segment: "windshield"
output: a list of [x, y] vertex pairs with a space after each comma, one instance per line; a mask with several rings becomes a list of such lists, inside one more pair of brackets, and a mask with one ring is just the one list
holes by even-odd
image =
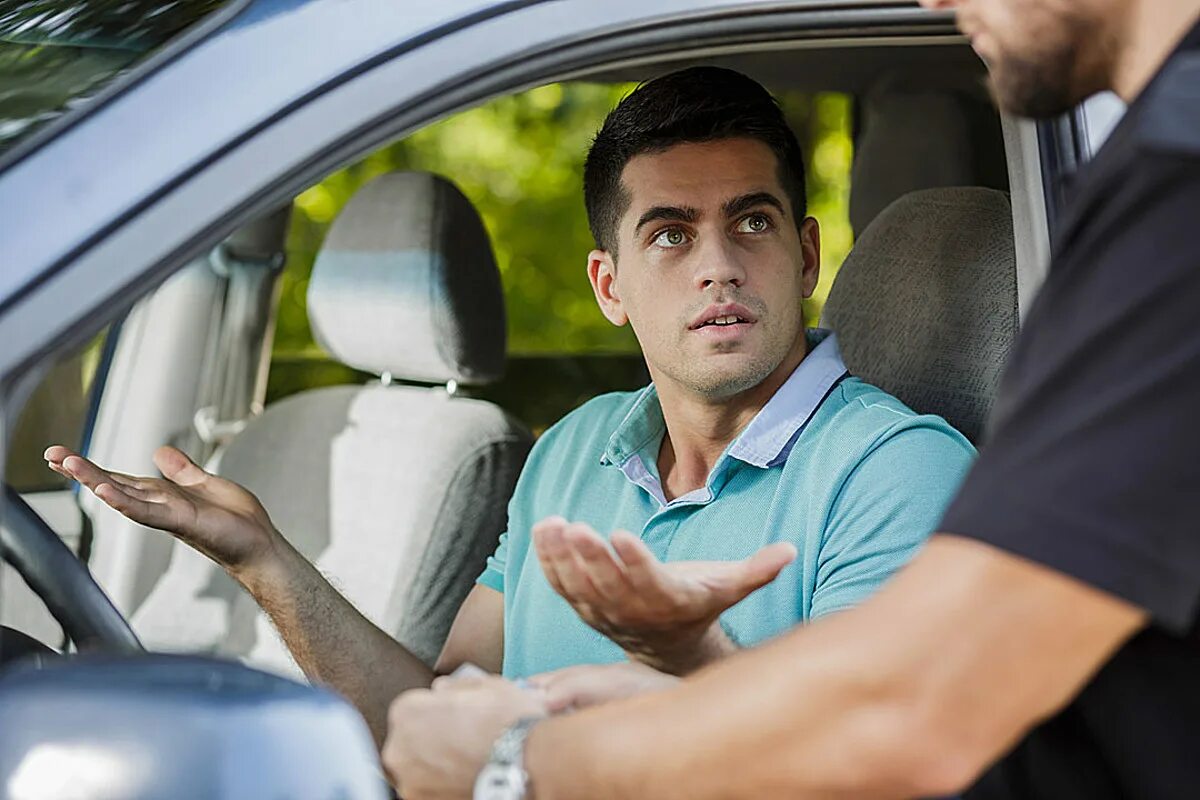
[[74, 0], [39, 0], [0, 5], [0, 154], [9, 149], [48, 122], [81, 105], [104, 86], [184, 30], [226, 3], [222, 0]]

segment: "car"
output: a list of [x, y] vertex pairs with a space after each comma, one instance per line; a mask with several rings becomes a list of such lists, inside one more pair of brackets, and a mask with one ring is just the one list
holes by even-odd
[[[1061, 179], [1094, 153], [1123, 110], [1112, 97], [1094, 97], [1060, 120], [1038, 124], [998, 114], [982, 88], [986, 70], [947, 16], [907, 2], [771, 0], [509, 0], [382, 3], [371, 0], [181, 1], [157, 16], [148, 4], [22, 3], [0, 19], [0, 80], [23, 81], [22, 106], [0, 98], [0, 431], [7, 458], [3, 501], [2, 652], [19, 651], [0, 687], [12, 713], [32, 713], [65, 685], [86, 685], [96, 708], [147, 710], [123, 729], [156, 753], [152, 725], [217, 712], [206, 682], [291, 697], [291, 680], [235, 671], [226, 658], [293, 678], [301, 677], [253, 604], [223, 573], [169, 539], [141, 529], [32, 467], [46, 444], [64, 437], [107, 466], [142, 473], [155, 446], [169, 441], [254, 490], [281, 525], [365, 613], [430, 661], [501, 527], [506, 499], [533, 435], [592, 393], [639, 385], [647, 376], [636, 352], [511, 355], [502, 381], [505, 327], [501, 280], [488, 242], [433, 235], [416, 210], [448, 202], [458, 222], [472, 218], [471, 202], [442, 178], [420, 170], [380, 175], [340, 209], [309, 285], [309, 316], [333, 359], [272, 359], [270, 343], [284, 281], [294, 291], [310, 277], [288, 274], [290, 215], [315, 199], [315, 188], [448, 118], [540, 87], [621, 86], [692, 63], [719, 64], [744, 71], [783, 97], [835, 91], [847, 103], [849, 210], [841, 224], [854, 244], [824, 309], [853, 369], [920, 410], [943, 414], [977, 442], [1008, 347], [1045, 274]], [[382, 248], [411, 266], [405, 281], [376, 283], [344, 255]], [[11, 782], [36, 748], [67, 735], [49, 719], [0, 759]], [[370, 758], [358, 754], [336, 778], [372, 793]], [[423, 332], [412, 351], [395, 349], [395, 314]], [[417, 447], [427, 468], [393, 482], [406, 449]], [[347, 728], [336, 702], [319, 693], [300, 699]], [[171, 683], [197, 690], [183, 705], [149, 688]], [[122, 673], [111, 659], [53, 655], [55, 651], [121, 654], [133, 665]], [[476, 493], [488, 513], [464, 522], [464, 492]], [[249, 735], [283, 748], [300, 746], [266, 727]], [[147, 778], [146, 797], [175, 779], [165, 773]], [[451, 340], [467, 349], [457, 361], [441, 352]], [[149, 649], [194, 654], [169, 657], [140, 655]], [[353, 471], [366, 453], [371, 474]], [[525, 279], [546, 266], [527, 262]]]

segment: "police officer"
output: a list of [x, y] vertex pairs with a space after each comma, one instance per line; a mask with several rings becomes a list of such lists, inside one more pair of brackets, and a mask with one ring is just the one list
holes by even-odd
[[529, 788], [505, 798], [754, 798], [966, 796], [970, 798], [1200, 798], [1200, 234], [1200, 0], [922, 0], [928, 7], [955, 8], [961, 28], [990, 68], [996, 100], [1011, 112], [1039, 117], [1064, 113], [1096, 91], [1111, 89], [1129, 103], [1128, 112], [1097, 156], [1074, 179], [1056, 236], [1050, 274], [1027, 318], [1001, 388], [990, 440], [935, 535], [913, 562], [868, 602], [722, 662], [668, 690], [546, 721], [513, 720], [528, 710], [528, 696], [499, 680], [470, 682], [398, 699], [384, 758], [392, 774], [402, 776], [409, 798], [466, 796], [496, 740], [505, 762], [528, 774]]

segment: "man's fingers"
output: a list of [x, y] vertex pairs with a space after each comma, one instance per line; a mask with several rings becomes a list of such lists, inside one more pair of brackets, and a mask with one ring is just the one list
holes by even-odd
[[573, 549], [566, 543], [565, 528], [560, 526], [547, 526], [538, 530], [535, 540], [535, 546], [546, 577], [555, 591], [571, 603], [582, 616], [586, 612], [579, 604], [592, 606], [598, 598], [598, 593], [583, 569], [576, 561]]
[[559, 526], [547, 526], [535, 531], [535, 550], [547, 581], [553, 590], [570, 604], [580, 616], [586, 620], [592, 617], [592, 608], [586, 598], [592, 595], [586, 591], [581, 592], [577, 574], [578, 570], [573, 561], [573, 555], [565, 543], [563, 527]]
[[154, 528], [170, 528], [169, 513], [165, 506], [134, 497], [111, 483], [104, 482], [97, 485], [93, 491], [95, 495], [108, 505], [135, 522]]
[[72, 454], [62, 461], [61, 465], [68, 475], [94, 492], [102, 483], [113, 483], [108, 473], [90, 461], [78, 455]]
[[555, 562], [551, 555], [554, 550], [564, 547], [561, 540], [562, 534], [562, 525], [548, 524], [547, 520], [534, 526], [532, 530], [535, 551], [544, 574], [551, 587], [561, 596], [565, 596], [565, 590], [559, 577]]
[[549, 532], [564, 529], [568, 523], [566, 519], [560, 516], [551, 516], [543, 519], [533, 525], [532, 529], [532, 533], [535, 539], [539, 536], [539, 532]]
[[617, 559], [603, 540], [586, 526], [569, 526], [565, 532], [566, 543], [576, 554], [575, 563], [583, 568], [593, 584], [609, 606], [632, 590], [632, 586], [627, 578], [623, 564]]
[[189, 459], [182, 451], [170, 446], [162, 446], [154, 453], [153, 460], [156, 466], [169, 481], [182, 486], [193, 486], [203, 483], [210, 475]]
[[73, 455], [77, 455], [73, 450], [61, 445], [53, 445], [44, 450], [44, 457], [47, 462], [52, 465], [61, 465], [66, 458]]
[[626, 577], [635, 590], [644, 595], [653, 591], [660, 591], [662, 586], [662, 578], [660, 571], [661, 564], [641, 539], [626, 531], [615, 531], [610, 540], [614, 550], [624, 564]]

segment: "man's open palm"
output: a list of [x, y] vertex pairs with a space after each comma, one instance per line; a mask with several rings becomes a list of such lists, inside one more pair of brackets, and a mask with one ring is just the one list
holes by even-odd
[[266, 512], [255, 496], [237, 484], [207, 473], [176, 448], [163, 446], [154, 453], [154, 462], [165, 478], [140, 477], [108, 471], [65, 447], [57, 445], [47, 449], [44, 455], [51, 470], [83, 484], [105, 503], [137, 523], [169, 532], [230, 570], [238, 570], [258, 558], [270, 545], [273, 528]]
[[703, 661], [695, 651], [705, 646], [706, 640], [720, 632], [716, 622], [720, 614], [772, 580], [796, 557], [796, 549], [786, 542], [769, 545], [741, 562], [712, 561], [660, 562], [638, 537], [624, 531], [614, 532], [608, 544], [588, 526], [553, 517], [534, 525], [533, 538], [540, 563], [550, 585], [569, 603], [586, 623], [615, 641], [633, 657], [664, 671], [680, 672]]

